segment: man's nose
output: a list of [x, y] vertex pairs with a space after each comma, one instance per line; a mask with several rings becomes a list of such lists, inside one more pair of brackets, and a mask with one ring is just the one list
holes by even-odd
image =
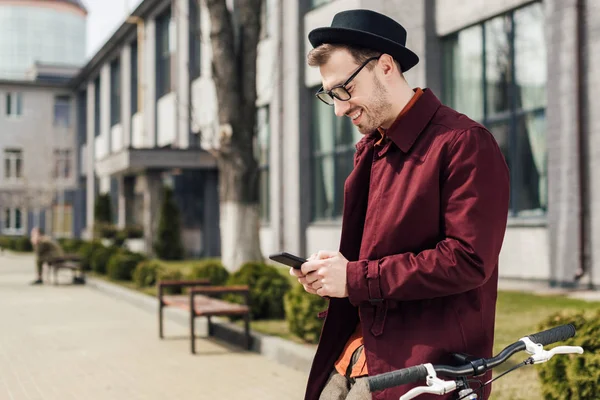
[[341, 117], [345, 115], [348, 111], [350, 107], [349, 103], [346, 101], [342, 101], [334, 98], [334, 107], [336, 116]]

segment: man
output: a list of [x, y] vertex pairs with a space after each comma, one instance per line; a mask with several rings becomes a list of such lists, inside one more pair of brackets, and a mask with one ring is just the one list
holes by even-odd
[[43, 265], [48, 262], [49, 259], [63, 255], [62, 249], [58, 243], [45, 236], [41, 228], [36, 227], [31, 230], [31, 240], [36, 257], [37, 275], [37, 279], [31, 283], [35, 285], [43, 284]]
[[[333, 107], [338, 117], [348, 117], [364, 136], [357, 144], [353, 170], [346, 181], [341, 238], [339, 252], [320, 251], [303, 264], [300, 272], [290, 269], [307, 291], [330, 299], [320, 340], [308, 382], [305, 399], [397, 399], [415, 386], [423, 386], [425, 382], [369, 393], [365, 377], [424, 363], [453, 363], [451, 353], [466, 353], [481, 357], [492, 356], [499, 255], [506, 227], [509, 199], [509, 177], [507, 165], [493, 136], [486, 128], [442, 104], [429, 89], [411, 89], [403, 74], [419, 62], [418, 56], [405, 47], [406, 31], [400, 24], [385, 16], [369, 10], [351, 10], [336, 14], [330, 27], [315, 29], [308, 35], [313, 48], [308, 56], [308, 65], [320, 68], [323, 86], [316, 96]], [[447, 399], [451, 396], [421, 395], [418, 400]], [[491, 390], [488, 385], [482, 398], [487, 399]]]

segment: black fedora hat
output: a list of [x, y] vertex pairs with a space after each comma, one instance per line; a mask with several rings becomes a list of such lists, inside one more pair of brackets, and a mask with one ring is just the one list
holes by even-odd
[[407, 71], [419, 62], [419, 57], [405, 46], [407, 34], [406, 30], [397, 22], [389, 17], [371, 10], [359, 9], [345, 11], [335, 14], [330, 27], [317, 28], [311, 31], [308, 36], [311, 46], [316, 47], [324, 43], [335, 44], [346, 44], [370, 49], [389, 54], [400, 63], [403, 72]]

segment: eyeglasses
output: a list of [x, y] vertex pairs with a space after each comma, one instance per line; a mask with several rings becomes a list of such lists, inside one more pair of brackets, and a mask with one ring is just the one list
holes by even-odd
[[358, 74], [368, 63], [374, 60], [378, 60], [381, 56], [381, 55], [369, 58], [346, 80], [343, 84], [335, 86], [329, 90], [325, 90], [322, 86], [316, 94], [317, 99], [318, 98], [326, 104], [332, 106], [334, 103], [334, 98], [335, 98], [341, 101], [346, 101], [350, 100], [351, 96], [346, 87]]

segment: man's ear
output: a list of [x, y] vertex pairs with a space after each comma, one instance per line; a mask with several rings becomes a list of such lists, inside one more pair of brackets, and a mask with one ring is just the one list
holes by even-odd
[[379, 64], [381, 69], [384, 76], [391, 76], [391, 75], [397, 68], [397, 67], [393, 58], [388, 54], [383, 54], [379, 60]]

